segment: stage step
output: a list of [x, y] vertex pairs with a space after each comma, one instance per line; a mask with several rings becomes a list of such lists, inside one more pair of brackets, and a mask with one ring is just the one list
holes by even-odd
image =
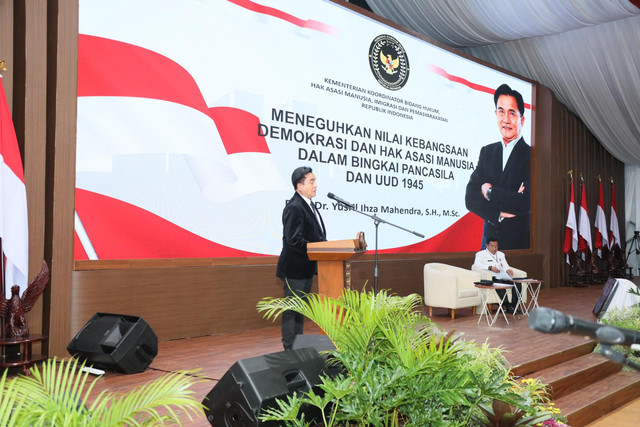
[[548, 368], [552, 367], [588, 354], [592, 353], [596, 345], [596, 341], [585, 341], [584, 343], [570, 348], [566, 350], [537, 358], [512, 368], [512, 374], [516, 377], [529, 376], [538, 378], [537, 376], [532, 374]]
[[582, 427], [608, 414], [618, 408], [640, 397], [640, 374], [636, 372], [620, 371], [578, 390], [559, 398], [554, 401], [556, 405], [568, 419], [568, 424], [572, 427]]
[[550, 386], [549, 394], [552, 399], [557, 399], [578, 390], [617, 372], [622, 369], [621, 365], [613, 362], [605, 358], [599, 353], [589, 353], [551, 367], [538, 371], [533, 375], [528, 375], [528, 377], [538, 378], [543, 382]]
[[597, 343], [591, 341], [554, 354], [544, 356], [513, 368], [512, 371], [515, 376], [522, 376], [526, 378], [537, 378], [550, 386], [551, 396], [555, 404], [568, 419], [568, 424], [572, 427], [583, 427], [590, 423], [600, 419], [628, 403], [640, 398], [640, 372], [622, 371], [622, 366], [611, 361], [600, 354], [591, 352]]

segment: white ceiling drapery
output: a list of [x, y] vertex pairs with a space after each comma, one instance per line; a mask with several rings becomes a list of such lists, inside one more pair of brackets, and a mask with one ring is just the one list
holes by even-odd
[[375, 13], [479, 58], [539, 82], [552, 89], [561, 102], [580, 117], [596, 137], [611, 154], [627, 164], [640, 163], [640, 43], [640, 10], [627, 0], [576, 1], [568, 0], [392, 0], [366, 0]]

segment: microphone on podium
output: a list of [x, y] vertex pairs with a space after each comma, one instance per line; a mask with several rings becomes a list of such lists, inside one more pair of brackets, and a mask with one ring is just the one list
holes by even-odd
[[635, 350], [640, 349], [640, 332], [584, 320], [575, 317], [550, 308], [542, 307], [533, 309], [528, 320], [529, 327], [534, 330], [545, 333], [553, 333], [551, 334], [566, 332], [573, 335], [588, 336], [597, 339], [600, 344], [628, 346]]
[[329, 192], [327, 196], [332, 199], [351, 208], [355, 207], [353, 206], [355, 205], [351, 203], [344, 200], [339, 197], [334, 195], [333, 193]]

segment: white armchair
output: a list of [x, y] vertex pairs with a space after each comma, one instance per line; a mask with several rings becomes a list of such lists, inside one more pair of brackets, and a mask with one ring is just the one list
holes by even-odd
[[[477, 272], [481, 274], [481, 280], [492, 280], [493, 274], [488, 270], [477, 267], [472, 265], [471, 270]], [[528, 274], [524, 271], [511, 266], [510, 267], [514, 273], [513, 277], [518, 278], [526, 278]], [[487, 302], [489, 304], [498, 304], [498, 295], [494, 292], [488, 293]], [[524, 303], [527, 301], [527, 292], [526, 287], [523, 291], [522, 299]], [[511, 300], [512, 297], [511, 290], [507, 290], [508, 296]]]
[[478, 289], [474, 287], [474, 282], [480, 281], [481, 277], [480, 273], [449, 265], [440, 263], [427, 263], [424, 267], [424, 304], [429, 308], [429, 317], [432, 317], [432, 307], [437, 307], [448, 308], [451, 314], [451, 318], [455, 319], [455, 309], [472, 307], [472, 311], [475, 316], [477, 306], [480, 306], [481, 301]]

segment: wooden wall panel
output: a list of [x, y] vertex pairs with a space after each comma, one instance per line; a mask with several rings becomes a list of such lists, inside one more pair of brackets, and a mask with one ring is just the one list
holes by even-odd
[[[151, 268], [74, 271], [72, 278], [71, 336], [78, 332], [94, 313], [103, 312], [141, 316], [150, 324], [161, 340], [232, 332], [269, 326], [271, 322], [265, 321], [256, 309], [257, 302], [264, 297], [283, 296], [282, 282], [275, 277], [275, 263], [258, 265], [177, 267], [173, 268]], [[442, 262], [469, 269], [474, 260], [474, 253], [414, 255], [405, 258], [383, 257], [379, 262], [379, 289], [386, 289], [395, 294], [404, 296], [414, 292], [423, 295], [423, 267], [426, 262]], [[364, 259], [352, 262], [352, 289], [373, 289], [374, 260], [368, 254]], [[525, 270], [532, 276], [539, 277], [542, 271], [542, 256], [538, 254], [516, 253], [510, 255], [509, 260], [512, 265]], [[318, 289], [316, 278], [312, 291]]]
[[[534, 232], [538, 237], [538, 243], [535, 250], [545, 255], [545, 279], [550, 282], [552, 287], [563, 286], [566, 280], [568, 268], [562, 252], [570, 193], [570, 177], [566, 172], [573, 170], [576, 208], [580, 206], [581, 197], [580, 174], [584, 176], [589, 216], [592, 227], [592, 237], [595, 238], [594, 222], [599, 187], [597, 176], [601, 175], [603, 182], [603, 193], [608, 225], [611, 195], [609, 177], [613, 177], [616, 187], [616, 195], [619, 222], [624, 208], [624, 179], [624, 164], [609, 154], [591, 133], [581, 120], [560, 103], [548, 88], [539, 85], [537, 93], [538, 98], [536, 107], [538, 120], [536, 131], [538, 135], [535, 153], [537, 160], [537, 187], [536, 199], [539, 205], [535, 212], [538, 218], [538, 225]], [[624, 229], [623, 220], [619, 224], [622, 234]]]
[[558, 191], [561, 187], [558, 182], [554, 182], [560, 168], [556, 168], [555, 153], [555, 148], [559, 141], [553, 134], [558, 123], [554, 122], [553, 105], [554, 96], [548, 88], [537, 84], [536, 93], [536, 141], [534, 149], [534, 169], [533, 173], [536, 185], [534, 189], [534, 194], [536, 205], [533, 215], [535, 216], [533, 232], [535, 239], [534, 251], [544, 254], [543, 259], [543, 274], [539, 277], [544, 280], [545, 286], [557, 287], [562, 285], [562, 275], [559, 267], [558, 250], [562, 251], [562, 238], [564, 234], [564, 224], [562, 217], [566, 211], [566, 206], [563, 206], [561, 197], [558, 196]]
[[14, 10], [13, 1], [0, 1], [0, 28], [2, 32], [0, 39], [0, 60], [4, 60], [6, 64], [6, 71], [0, 71], [2, 75], [2, 81], [10, 110], [13, 111], [13, 83], [14, 51], [13, 47], [16, 29], [14, 27]]
[[[46, 111], [47, 29], [46, 0], [34, 0], [27, 2], [15, 2], [15, 25], [22, 30], [15, 32], [14, 80], [14, 90], [17, 94], [14, 105], [13, 117], [17, 138], [20, 143], [24, 167], [24, 175], [27, 194], [29, 233], [29, 275], [31, 279], [39, 273], [44, 255], [44, 234], [46, 147]], [[31, 333], [43, 333], [43, 297], [26, 316]], [[40, 352], [40, 348], [34, 348], [34, 352]]]
[[[608, 178], [613, 178], [616, 185], [618, 212], [624, 212], [624, 168], [622, 163], [611, 156], [598, 142], [579, 119], [558, 102], [554, 109], [563, 111], [563, 123], [570, 125], [565, 128], [575, 131], [575, 136], [567, 134], [567, 139], [558, 149], [567, 149], [574, 155], [566, 157], [568, 162], [565, 166], [566, 170], [573, 170], [576, 206], [581, 205], [581, 174], [584, 178], [584, 185], [586, 193], [588, 215], [592, 228], [592, 237], [595, 242], [595, 230], [594, 226], [599, 186], [598, 175], [602, 176], [603, 192], [607, 221], [609, 223], [609, 209], [611, 197], [611, 185]], [[565, 204], [567, 204], [570, 196], [569, 178], [565, 173]], [[621, 233], [625, 233], [623, 220], [619, 225]], [[563, 263], [563, 269], [566, 275], [567, 266]]]
[[266, 296], [282, 296], [283, 290], [281, 281], [275, 277], [275, 265], [244, 266], [232, 267], [184, 267], [178, 268], [77, 271], [73, 272], [73, 308], [71, 312], [71, 333], [76, 334], [95, 312], [105, 312], [141, 316], [149, 323], [161, 340], [253, 329], [270, 326], [271, 322], [263, 319], [256, 309], [257, 301]]
[[45, 328], [50, 338], [48, 342], [48, 351], [50, 355], [62, 356], [67, 354], [66, 349], [70, 336], [70, 315], [73, 302], [71, 296], [71, 275], [73, 268], [73, 252], [74, 232], [73, 225], [75, 178], [75, 140], [76, 134], [78, 7], [78, 0], [48, 0], [48, 44], [49, 52], [47, 68], [47, 152], [45, 222], [45, 258], [51, 262], [51, 282], [45, 295]]

